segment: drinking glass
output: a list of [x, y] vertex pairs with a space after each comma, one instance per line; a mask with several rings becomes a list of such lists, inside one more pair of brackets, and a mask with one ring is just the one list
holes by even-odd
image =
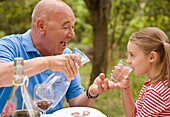
[[[90, 60], [85, 54], [75, 47], [74, 46], [72, 53], [77, 55], [80, 59], [81, 61], [81, 65], [85, 65], [83, 64], [90, 62]], [[76, 63], [77, 68], [81, 67]]]
[[114, 82], [120, 85], [126, 76], [130, 75], [129, 74], [132, 70], [132, 69], [129, 64], [128, 64], [122, 60], [120, 60], [120, 61], [117, 65], [116, 67], [115, 65], [115, 70], [114, 71], [111, 75], [111, 78], [110, 79]]
[[46, 115], [46, 111], [50, 109], [50, 108], [53, 103], [54, 97], [54, 93], [53, 88], [51, 84], [37, 84], [36, 86], [35, 84], [34, 91], [34, 100], [38, 108], [42, 111], [43, 111], [43, 115]]

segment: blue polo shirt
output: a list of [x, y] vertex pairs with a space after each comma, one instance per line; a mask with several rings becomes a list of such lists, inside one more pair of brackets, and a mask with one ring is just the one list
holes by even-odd
[[[38, 57], [43, 57], [33, 45], [30, 34], [31, 30], [28, 30], [27, 32], [23, 34], [19, 34], [15, 35], [6, 36], [0, 39], [0, 62], [4, 62], [2, 63], [13, 61], [15, 57], [23, 57], [25, 61], [26, 60]], [[66, 94], [59, 103], [59, 104], [54, 107], [55, 108], [51, 108], [46, 112], [49, 113], [53, 113], [53, 112], [62, 108], [64, 100], [64, 97], [66, 97], [68, 102], [68, 100], [78, 96], [82, 93], [84, 92], [84, 88], [81, 85], [80, 76], [79, 71], [78, 73], [74, 80], [71, 81], [70, 85]], [[33, 99], [33, 96], [34, 86], [43, 82], [47, 77], [53, 73], [53, 71], [49, 70], [47, 70], [43, 72], [29, 78], [29, 82], [28, 89]], [[3, 108], [5, 105], [6, 101], [7, 101], [11, 91], [12, 87], [12, 86], [10, 87], [0, 87], [0, 113], [1, 113]], [[63, 53], [64, 54], [69, 53], [67, 54], [71, 54], [71, 50], [67, 48], [66, 48]]]

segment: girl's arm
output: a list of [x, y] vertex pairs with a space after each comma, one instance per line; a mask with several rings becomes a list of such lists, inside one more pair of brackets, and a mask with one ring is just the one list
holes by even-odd
[[121, 91], [122, 89], [122, 96], [124, 109], [126, 116], [127, 117], [133, 117], [133, 116], [135, 113], [135, 104], [132, 97], [131, 93], [130, 86], [126, 88], [122, 88]]

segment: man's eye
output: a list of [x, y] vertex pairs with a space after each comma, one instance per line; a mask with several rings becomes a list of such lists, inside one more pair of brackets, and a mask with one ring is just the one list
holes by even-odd
[[69, 27], [63, 27], [63, 29], [69, 29]]

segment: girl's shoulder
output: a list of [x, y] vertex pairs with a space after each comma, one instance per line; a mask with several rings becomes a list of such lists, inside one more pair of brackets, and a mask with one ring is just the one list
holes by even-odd
[[159, 81], [154, 83], [150, 85], [150, 87], [155, 89], [160, 90], [161, 87], [170, 88], [168, 85], [168, 80], [166, 79], [162, 80], [164, 81]]
[[150, 85], [150, 87], [149, 85], [147, 89], [149, 93], [150, 91], [159, 94], [157, 95], [161, 95], [161, 97], [164, 96], [162, 97], [166, 96], [164, 97], [169, 96], [170, 98], [170, 87], [168, 85], [168, 80], [166, 79], [163, 81], [155, 82], [155, 83]]

